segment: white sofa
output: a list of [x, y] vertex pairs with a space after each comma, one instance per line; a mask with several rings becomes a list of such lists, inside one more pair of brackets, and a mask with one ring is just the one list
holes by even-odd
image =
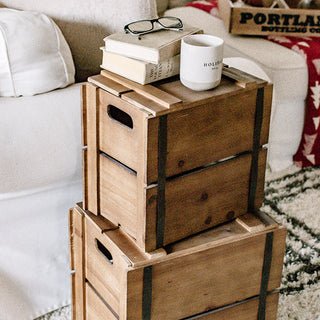
[[[53, 18], [62, 31], [70, 47], [76, 68], [76, 83], [67, 87], [29, 97], [0, 97], [0, 142], [1, 146], [0, 169], [0, 178], [2, 182], [0, 186], [0, 320], [30, 320], [57, 308], [70, 303], [70, 275], [68, 261], [68, 209], [82, 199], [81, 166], [80, 83], [90, 75], [98, 73], [100, 69], [101, 55], [99, 48], [103, 43], [102, 39], [108, 34], [120, 29], [128, 22], [143, 18], [151, 18], [157, 14], [154, 0], [128, 0], [124, 1], [110, 0], [89, 1], [69, 0], [42, 1], [30, 0], [0, 0], [0, 4], [13, 8], [24, 10], [33, 10], [42, 12]], [[304, 100], [306, 93], [307, 73], [305, 61], [294, 52], [261, 39], [229, 36], [225, 31], [221, 21], [199, 10], [192, 8], [176, 8], [168, 10], [166, 14], [178, 16], [184, 21], [190, 24], [201, 26], [205, 32], [215, 34], [225, 39], [225, 57], [239, 57], [252, 59], [256, 64], [244, 59], [227, 60], [229, 63], [262, 76], [268, 76], [275, 85], [275, 96], [271, 127], [271, 150], [270, 165], [277, 171], [292, 164], [292, 158], [301, 134], [303, 120]], [[162, 12], [169, 6], [182, 5], [187, 1], [171, 0], [158, 0], [158, 10]]]
[[[31, 320], [71, 302], [68, 236], [68, 210], [82, 199], [81, 119], [80, 90], [81, 84], [88, 76], [99, 72], [101, 60], [100, 47], [105, 36], [120, 29], [128, 22], [143, 18], [154, 18], [156, 14], [156, 6], [154, 2], [142, 0], [132, 0], [119, 3], [115, 0], [102, 0], [93, 2], [74, 0], [37, 1], [3, 0], [0, 4], [9, 8], [42, 12], [53, 18], [62, 31], [71, 49], [76, 69], [76, 82], [64, 88], [58, 88], [47, 92], [45, 83], [58, 70], [40, 70], [44, 58], [40, 54], [32, 60], [32, 56], [23, 64], [20, 59], [18, 66], [13, 65], [13, 53], [17, 56], [16, 48], [22, 51], [34, 53], [38, 46], [43, 49], [43, 41], [48, 41], [48, 35], [41, 39], [35, 39], [34, 46], [21, 35], [22, 30], [28, 38], [28, 32], [37, 32], [28, 25], [19, 21], [16, 27], [9, 27], [0, 20], [0, 48], [5, 48], [4, 42], [17, 40], [12, 33], [16, 32], [19, 41], [7, 46], [8, 50], [0, 50], [0, 144], [1, 148], [0, 165], [0, 264], [0, 320]], [[32, 72], [33, 63], [37, 66], [37, 70]], [[17, 91], [17, 82], [23, 88]], [[6, 68], [12, 70], [9, 77]], [[41, 88], [31, 88], [34, 85]], [[38, 81], [38, 77], [45, 77]]]

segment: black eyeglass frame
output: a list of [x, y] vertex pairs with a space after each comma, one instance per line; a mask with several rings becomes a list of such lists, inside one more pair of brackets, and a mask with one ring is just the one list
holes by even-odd
[[[160, 18], [152, 19], [144, 19], [135, 21], [128, 24], [124, 26], [124, 29], [125, 33], [129, 33], [133, 35], [137, 35], [140, 40], [141, 36], [147, 34], [163, 30], [183, 31], [183, 23], [180, 18], [169, 16], [160, 17]], [[143, 22], [145, 21], [149, 22], [152, 24], [152, 28], [150, 30], [142, 31], [134, 31], [130, 30], [130, 25], [138, 22]], [[164, 26], [159, 20], [163, 19], [166, 18], [175, 19], [177, 22], [177, 26], [169, 27]], [[154, 24], [157, 23], [160, 27], [160, 29], [154, 29]]]

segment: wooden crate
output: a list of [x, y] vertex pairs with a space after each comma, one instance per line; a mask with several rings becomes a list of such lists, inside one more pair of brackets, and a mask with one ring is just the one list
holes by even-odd
[[319, 22], [320, 10], [308, 9], [286, 8], [279, 8], [257, 7], [245, 5], [246, 6], [233, 5], [237, 0], [219, 0], [219, 11], [224, 22], [226, 28], [229, 33], [244, 35], [272, 35], [293, 36], [298, 37], [307, 36], [320, 37], [320, 29]]
[[[252, 317], [244, 314], [240, 319], [256, 320], [258, 311], [261, 316], [267, 309], [267, 319], [274, 319], [277, 306], [277, 298], [267, 297], [267, 293], [276, 290], [280, 284], [284, 254], [286, 230], [268, 217], [248, 214], [234, 220], [153, 252], [152, 254], [146, 253], [139, 249], [129, 236], [116, 226], [101, 216], [96, 216], [77, 205], [73, 210], [74, 220], [84, 221], [82, 243], [85, 243], [84, 263], [78, 265], [80, 270], [75, 270], [82, 282], [83, 294], [77, 304], [82, 303], [83, 315], [75, 320], [83, 320], [86, 313], [89, 320], [102, 319], [101, 314], [108, 319], [144, 319], [170, 320], [176, 319], [198, 319], [194, 316], [202, 315], [204, 319], [225, 319], [216, 317], [215, 311], [225, 315], [224, 307], [229, 306], [233, 310], [242, 307], [233, 304], [240, 301], [247, 303], [243, 307]], [[275, 300], [269, 305], [268, 299]], [[250, 303], [245, 299], [254, 299]]]
[[100, 214], [126, 230], [143, 250], [150, 251], [193, 234], [260, 207], [263, 199], [264, 176], [266, 151], [261, 148], [268, 140], [272, 85], [232, 68], [225, 68], [223, 80], [217, 89], [201, 92], [195, 92], [185, 87], [175, 78], [167, 79], [154, 85], [140, 85], [104, 70], [101, 75], [89, 78], [89, 83], [83, 87], [83, 144], [88, 147], [84, 151], [84, 207], [96, 214]]

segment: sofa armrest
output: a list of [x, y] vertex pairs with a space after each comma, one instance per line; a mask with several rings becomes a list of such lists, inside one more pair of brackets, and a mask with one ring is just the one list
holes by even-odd
[[80, 84], [75, 84], [68, 87], [30, 97], [8, 98], [0, 97], [0, 125], [1, 129], [0, 146], [2, 155], [0, 159], [0, 179], [5, 182], [0, 185], [0, 194], [6, 194], [45, 186], [54, 183], [66, 182], [81, 178], [82, 173], [81, 150]]

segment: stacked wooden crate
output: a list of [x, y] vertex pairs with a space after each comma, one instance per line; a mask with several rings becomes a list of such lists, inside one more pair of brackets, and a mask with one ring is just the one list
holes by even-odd
[[75, 320], [124, 319], [275, 319], [285, 243], [285, 229], [268, 217], [258, 214], [263, 198], [266, 151], [263, 147], [268, 141], [272, 86], [266, 82], [232, 68], [224, 68], [222, 82], [215, 90], [195, 92], [183, 87], [178, 79], [170, 78], [152, 85], [143, 86], [106, 71], [89, 79], [83, 87], [83, 134], [84, 202], [70, 211], [71, 261], [75, 273], [73, 277], [73, 312]]

